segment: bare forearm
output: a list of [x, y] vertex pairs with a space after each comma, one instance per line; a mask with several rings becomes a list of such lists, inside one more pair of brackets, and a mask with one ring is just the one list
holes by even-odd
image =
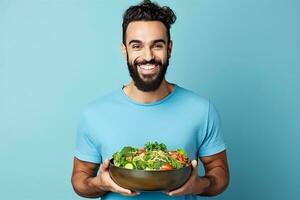
[[216, 167], [210, 171], [208, 171], [204, 177], [200, 177], [199, 181], [202, 182], [208, 181], [208, 185], [200, 195], [205, 196], [214, 196], [219, 194], [225, 190], [229, 183], [229, 174], [227, 170], [222, 167]]
[[96, 182], [97, 181], [95, 177], [90, 177], [84, 174], [77, 174], [72, 177], [72, 184], [75, 192], [79, 195], [83, 197], [92, 198], [97, 198], [102, 196], [107, 192], [100, 189]]

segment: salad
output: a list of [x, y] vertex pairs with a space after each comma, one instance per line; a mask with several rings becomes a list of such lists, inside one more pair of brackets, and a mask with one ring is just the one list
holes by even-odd
[[180, 149], [173, 151], [168, 151], [167, 146], [163, 143], [153, 142], [153, 143], [149, 142], [144, 145], [144, 148], [137, 148], [129, 146], [123, 147], [121, 151], [115, 152], [113, 155], [113, 163], [115, 166], [129, 169], [150, 170], [169, 170], [181, 168], [187, 166], [190, 162], [184, 149]]

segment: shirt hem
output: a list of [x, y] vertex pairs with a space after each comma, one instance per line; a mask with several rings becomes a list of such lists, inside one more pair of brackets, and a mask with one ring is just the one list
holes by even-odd
[[76, 151], [74, 156], [80, 160], [88, 162], [91, 162], [96, 164], [100, 164], [101, 162], [102, 161], [98, 158], [88, 155], [81, 154], [77, 152]]
[[226, 150], [226, 145], [224, 144], [220, 144], [222, 145], [218, 145], [218, 146], [213, 148], [209, 148], [209, 150], [206, 150], [199, 153], [199, 157], [201, 157], [210, 156], [221, 152], [225, 150]]

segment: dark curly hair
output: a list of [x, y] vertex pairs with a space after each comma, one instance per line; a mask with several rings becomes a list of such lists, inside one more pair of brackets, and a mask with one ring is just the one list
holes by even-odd
[[176, 21], [176, 16], [174, 12], [169, 7], [165, 6], [161, 7], [156, 3], [152, 2], [149, 0], [144, 0], [144, 1], [137, 5], [131, 6], [124, 12], [123, 17], [123, 21], [122, 25], [123, 31], [123, 44], [126, 45], [125, 41], [126, 39], [126, 31], [128, 26], [130, 22], [137, 21], [159, 21], [163, 23], [167, 29], [168, 41], [170, 41], [170, 28], [172, 24]]

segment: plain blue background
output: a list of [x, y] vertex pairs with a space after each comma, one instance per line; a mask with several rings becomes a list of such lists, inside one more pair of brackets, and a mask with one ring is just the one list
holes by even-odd
[[[300, 137], [300, 94], [298, 88], [300, 84], [300, 3], [296, 0], [188, 0], [157, 1], [173, 8], [177, 14], [178, 20], [172, 28], [174, 47], [167, 78], [212, 100], [221, 115], [228, 151], [231, 173], [231, 184], [227, 191], [215, 199], [233, 200], [237, 199], [250, 200], [282, 199], [295, 200], [300, 198], [300, 157], [299, 153]], [[126, 63], [120, 52], [122, 13], [128, 6], [137, 2], [136, 0], [120, 1], [72, 0], [30, 0], [26, 1], [0, 0], [0, 168], [0, 199], [47, 200], [59, 199], [63, 200], [80, 199], [73, 193], [70, 182], [76, 126], [80, 112], [88, 102], [112, 90], [119, 88], [130, 80], [128, 75]]]

